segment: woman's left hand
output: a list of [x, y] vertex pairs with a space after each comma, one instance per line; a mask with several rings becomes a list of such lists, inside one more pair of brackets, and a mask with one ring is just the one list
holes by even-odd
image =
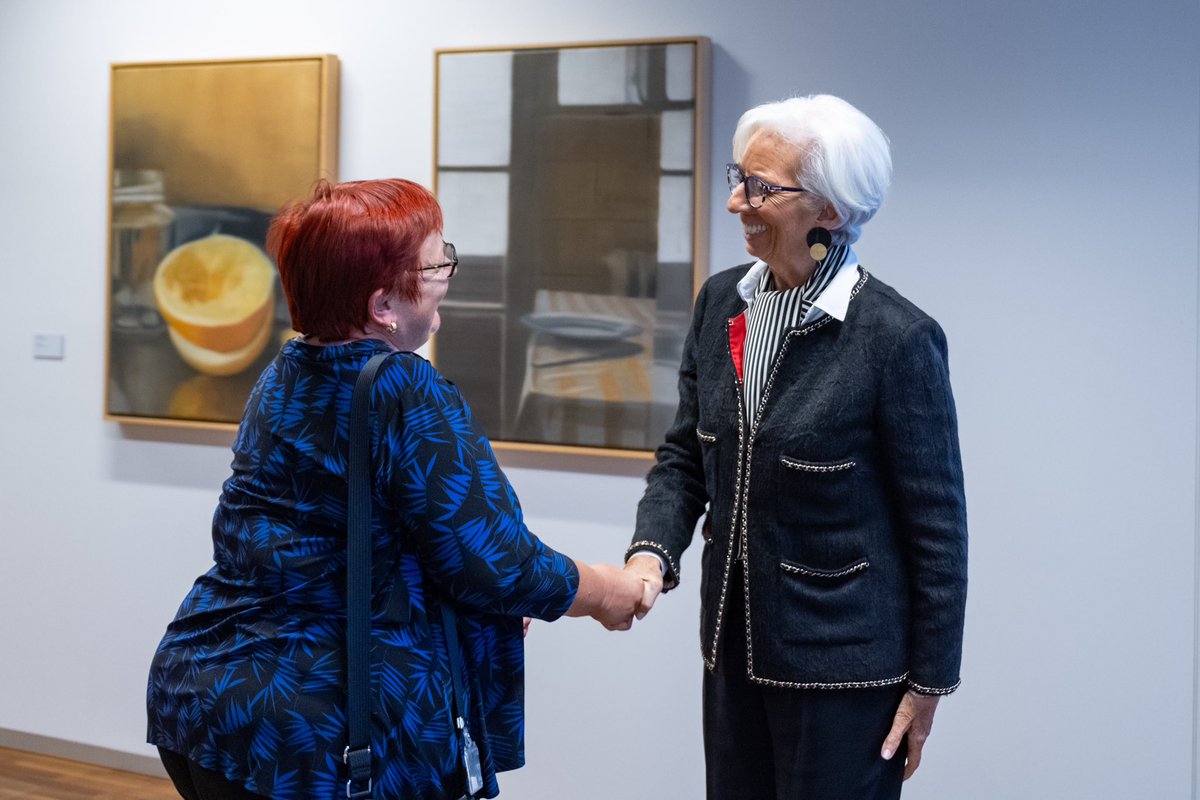
[[905, 693], [896, 712], [891, 729], [883, 745], [881, 755], [886, 760], [890, 760], [899, 747], [903, 739], [907, 736], [907, 756], [904, 774], [905, 781], [916, 771], [920, 763], [923, 746], [930, 732], [939, 697], [919, 694], [910, 691]]
[[527, 637], [530, 627], [532, 621], [531, 617], [525, 616], [527, 617], [523, 617], [523, 638]]

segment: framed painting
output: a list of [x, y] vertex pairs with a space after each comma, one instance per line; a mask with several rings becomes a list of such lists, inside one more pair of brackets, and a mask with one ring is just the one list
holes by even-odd
[[293, 333], [275, 266], [265, 253], [265, 236], [272, 215], [286, 202], [304, 196], [319, 178], [337, 178], [338, 60], [332, 55], [305, 57], [112, 65], [111, 74], [110, 182], [105, 417], [115, 421], [205, 427], [235, 426], [258, 373]]
[[441, 309], [441, 323], [432, 354], [439, 370], [463, 389], [481, 426], [498, 447], [643, 456], [660, 442], [677, 406], [677, 372], [695, 293], [706, 274], [709, 41], [687, 38], [436, 51], [435, 186], [446, 216], [446, 237], [456, 245], [461, 264]]

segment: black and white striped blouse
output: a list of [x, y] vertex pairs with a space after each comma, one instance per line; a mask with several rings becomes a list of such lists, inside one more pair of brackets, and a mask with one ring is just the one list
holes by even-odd
[[756, 291], [747, 311], [747, 330], [744, 352], [744, 371], [743, 398], [748, 420], [753, 421], [769, 378], [770, 370], [786, 330], [801, 326], [813, 304], [829, 286], [846, 262], [851, 249], [847, 244], [832, 247], [808, 281], [798, 287], [782, 291], [774, 289], [774, 279], [769, 268], [762, 271]]

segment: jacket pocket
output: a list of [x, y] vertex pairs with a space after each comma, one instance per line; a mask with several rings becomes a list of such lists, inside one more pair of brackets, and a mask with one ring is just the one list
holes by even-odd
[[786, 560], [780, 562], [780, 585], [784, 617], [792, 623], [783, 627], [783, 638], [796, 643], [846, 644], [872, 641], [874, 623], [872, 588], [868, 572], [870, 562], [864, 558], [831, 568], [819, 568]]
[[776, 496], [779, 523], [786, 527], [826, 528], [852, 526], [861, 512], [860, 503], [861, 468], [855, 460], [848, 458], [831, 461], [815, 461], [784, 454], [780, 456], [778, 472], [779, 490]]

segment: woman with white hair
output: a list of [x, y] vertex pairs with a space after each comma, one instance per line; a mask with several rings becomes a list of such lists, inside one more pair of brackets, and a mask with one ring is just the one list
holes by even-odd
[[888, 140], [871, 120], [840, 98], [818, 95], [762, 105], [743, 114], [733, 140], [735, 162], [728, 165], [729, 211], [739, 218], [751, 263], [713, 275], [699, 292], [680, 370], [678, 412], [649, 474], [626, 567], [648, 580], [643, 607], [680, 582], [678, 563], [703, 513], [701, 644], [704, 658], [704, 729], [708, 798], [834, 800], [900, 797], [901, 783], [917, 768], [939, 697], [958, 688], [965, 600], [967, 534], [962, 472], [944, 333], [936, 322], [859, 264], [852, 246], [881, 203], [892, 174]]

